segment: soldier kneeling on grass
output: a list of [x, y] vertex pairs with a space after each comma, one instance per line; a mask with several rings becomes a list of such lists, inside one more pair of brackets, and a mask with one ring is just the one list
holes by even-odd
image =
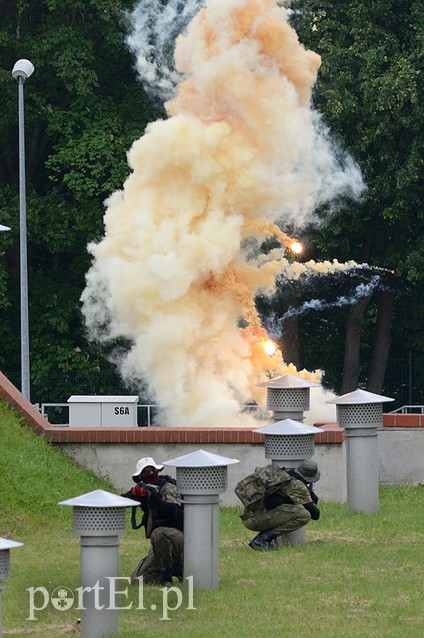
[[[252, 495], [256, 488], [251, 488], [250, 497], [247, 485], [249, 477], [244, 478], [245, 483], [242, 488], [243, 481], [238, 484], [235, 491], [245, 506], [240, 516], [244, 526], [250, 530], [260, 532], [248, 543], [253, 550], [269, 550], [279, 548], [275, 541], [277, 537], [299, 529], [307, 524], [311, 520], [318, 520], [320, 512], [317, 506], [318, 498], [313, 490], [313, 484], [320, 479], [320, 473], [317, 465], [314, 461], [306, 460], [294, 469], [279, 468], [275, 465], [270, 465], [264, 468], [256, 468], [255, 473], [251, 477], [257, 476], [257, 484], [263, 485], [263, 493], [260, 500], [253, 502], [256, 497]], [[248, 494], [249, 503], [242, 497]]]
[[176, 486], [176, 482], [171, 476], [158, 474], [163, 470], [164, 465], [158, 465], [151, 456], [137, 460], [135, 472], [132, 477], [136, 485], [121, 496], [139, 501], [143, 514], [140, 524], [136, 523], [136, 513], [138, 507], [133, 508], [132, 517], [132, 526], [134, 530], [144, 526], [146, 537], [150, 539], [151, 546], [147, 555], [143, 557], [135, 569], [131, 577], [133, 583], [142, 576], [144, 583], [159, 583], [164, 586], [171, 586], [173, 575], [182, 581], [183, 575], [183, 510]]

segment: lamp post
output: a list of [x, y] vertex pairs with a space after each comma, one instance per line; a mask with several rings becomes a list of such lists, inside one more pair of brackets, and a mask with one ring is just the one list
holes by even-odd
[[21, 393], [30, 401], [30, 378], [29, 345], [28, 300], [28, 283], [27, 250], [26, 205], [25, 155], [24, 109], [24, 99], [23, 86], [26, 79], [30, 77], [34, 70], [33, 64], [29, 60], [23, 59], [19, 59], [15, 64], [12, 71], [12, 77], [18, 82], [18, 103], [19, 125], [19, 192], [20, 214], [20, 300], [21, 322]]
[[10, 227], [0, 224], [0, 232], [3, 231], [9, 231], [11, 230]]

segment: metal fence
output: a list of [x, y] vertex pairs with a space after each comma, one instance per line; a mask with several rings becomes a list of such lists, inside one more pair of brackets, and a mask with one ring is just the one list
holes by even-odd
[[[154, 417], [154, 413], [146, 406], [152, 406], [151, 398], [147, 396], [141, 391], [125, 385], [118, 373], [70, 373], [52, 372], [43, 376], [42, 380], [36, 381], [32, 380], [31, 387], [31, 401], [38, 404], [59, 403], [65, 404], [71, 395], [139, 395], [139, 423], [146, 426]], [[424, 405], [424, 357], [418, 356], [414, 358], [410, 352], [404, 359], [389, 360], [387, 367], [384, 385], [381, 394], [391, 397], [395, 400], [390, 407], [394, 410], [404, 405]], [[340, 390], [342, 362], [336, 362], [332, 364], [327, 364], [324, 370], [323, 385], [337, 394]], [[50, 405], [48, 414], [50, 422], [60, 423], [64, 417], [60, 416], [59, 412], [55, 413], [50, 410], [60, 409]], [[361, 369], [358, 387], [365, 388], [368, 364], [364, 363]], [[20, 389], [20, 373], [7, 374], [10, 381]], [[312, 370], [322, 367], [318, 363], [304, 361], [300, 367]]]
[[[414, 358], [409, 352], [403, 359], [392, 359], [388, 361], [384, 382], [381, 394], [393, 398], [395, 402], [389, 406], [395, 409], [404, 405], [419, 405], [424, 404], [424, 359], [421, 355]], [[336, 394], [340, 394], [340, 389], [342, 378], [343, 361], [332, 364], [328, 364], [324, 369], [323, 383], [326, 388], [332, 391]], [[360, 370], [358, 385], [361, 389], [365, 389], [369, 364], [368, 362], [362, 362]], [[305, 368], [309, 370], [313, 370], [321, 366], [311, 362], [302, 362], [301, 368]]]
[[[70, 420], [69, 417], [69, 403], [35, 403], [35, 405], [44, 417], [48, 420], [51, 425], [55, 426], [68, 425]], [[160, 407], [154, 404], [139, 404], [137, 406], [137, 423], [139, 427], [149, 427], [155, 424], [155, 419]], [[259, 418], [264, 419], [266, 418], [268, 411], [255, 404], [249, 404], [244, 407], [244, 412], [255, 412]]]
[[[109, 372], [84, 373], [76, 372], [49, 372], [36, 379], [31, 378], [31, 401], [34, 403], [45, 403], [50, 402], [61, 403], [65, 403], [71, 395], [133, 395], [138, 394], [142, 402], [148, 403], [148, 400], [144, 401], [145, 396], [136, 389], [125, 384], [122, 379], [117, 373]], [[21, 377], [20, 373], [6, 373], [11, 382], [17, 387], [21, 388]]]

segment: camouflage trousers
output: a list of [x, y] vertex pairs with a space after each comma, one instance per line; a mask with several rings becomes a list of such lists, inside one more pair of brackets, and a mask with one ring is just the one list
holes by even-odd
[[278, 536], [294, 531], [302, 527], [308, 523], [311, 517], [309, 512], [301, 505], [293, 505], [283, 504], [272, 510], [267, 510], [263, 509], [251, 511], [245, 509], [241, 514], [241, 519], [245, 527], [250, 530], [259, 532], [270, 531]]
[[183, 559], [184, 538], [183, 533], [175, 528], [163, 527], [158, 527], [151, 533], [150, 538], [151, 546], [146, 556], [141, 559], [131, 576], [131, 582], [135, 582], [137, 578], [143, 576], [143, 583], [155, 583], [159, 582], [160, 573], [161, 567], [171, 567], [177, 562]]

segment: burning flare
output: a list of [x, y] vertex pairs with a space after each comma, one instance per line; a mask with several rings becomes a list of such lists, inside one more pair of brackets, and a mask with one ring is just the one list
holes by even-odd
[[301, 254], [303, 250], [303, 246], [300, 242], [296, 241], [293, 241], [290, 245], [289, 247], [291, 251], [295, 254]]
[[[122, 376], [141, 385], [147, 382], [153, 399], [162, 406], [161, 424], [235, 426], [248, 420], [241, 413], [243, 404], [259, 397], [256, 383], [269, 376], [295, 371], [294, 366], [284, 364], [278, 349], [272, 358], [264, 352], [262, 337], [266, 338], [253, 301], [257, 291], [272, 292], [276, 275], [290, 271], [293, 265], [284, 257], [284, 249], [251, 256], [248, 243], [272, 235], [293, 251], [293, 241], [275, 223], [301, 226], [312, 219], [314, 208], [344, 190], [359, 195], [363, 186], [359, 170], [348, 157], [340, 165], [316, 113], [311, 109], [311, 92], [321, 60], [316, 53], [303, 49], [283, 10], [274, 0], [210, 0], [191, 22], [186, 35], [178, 38], [175, 53], [177, 70], [185, 75], [174, 98], [165, 104], [170, 119], [149, 124], [144, 136], [134, 143], [127, 157], [132, 171], [121, 190], [112, 194], [106, 203], [104, 239], [88, 246], [93, 258], [82, 297], [83, 311], [91, 339], [106, 343], [123, 337], [131, 344], [129, 349], [116, 355]], [[303, 370], [302, 375], [315, 380], [317, 376]]]
[[267, 339], [263, 341], [263, 346], [266, 354], [270, 357], [274, 355], [277, 349], [277, 347], [274, 342], [268, 339]]

